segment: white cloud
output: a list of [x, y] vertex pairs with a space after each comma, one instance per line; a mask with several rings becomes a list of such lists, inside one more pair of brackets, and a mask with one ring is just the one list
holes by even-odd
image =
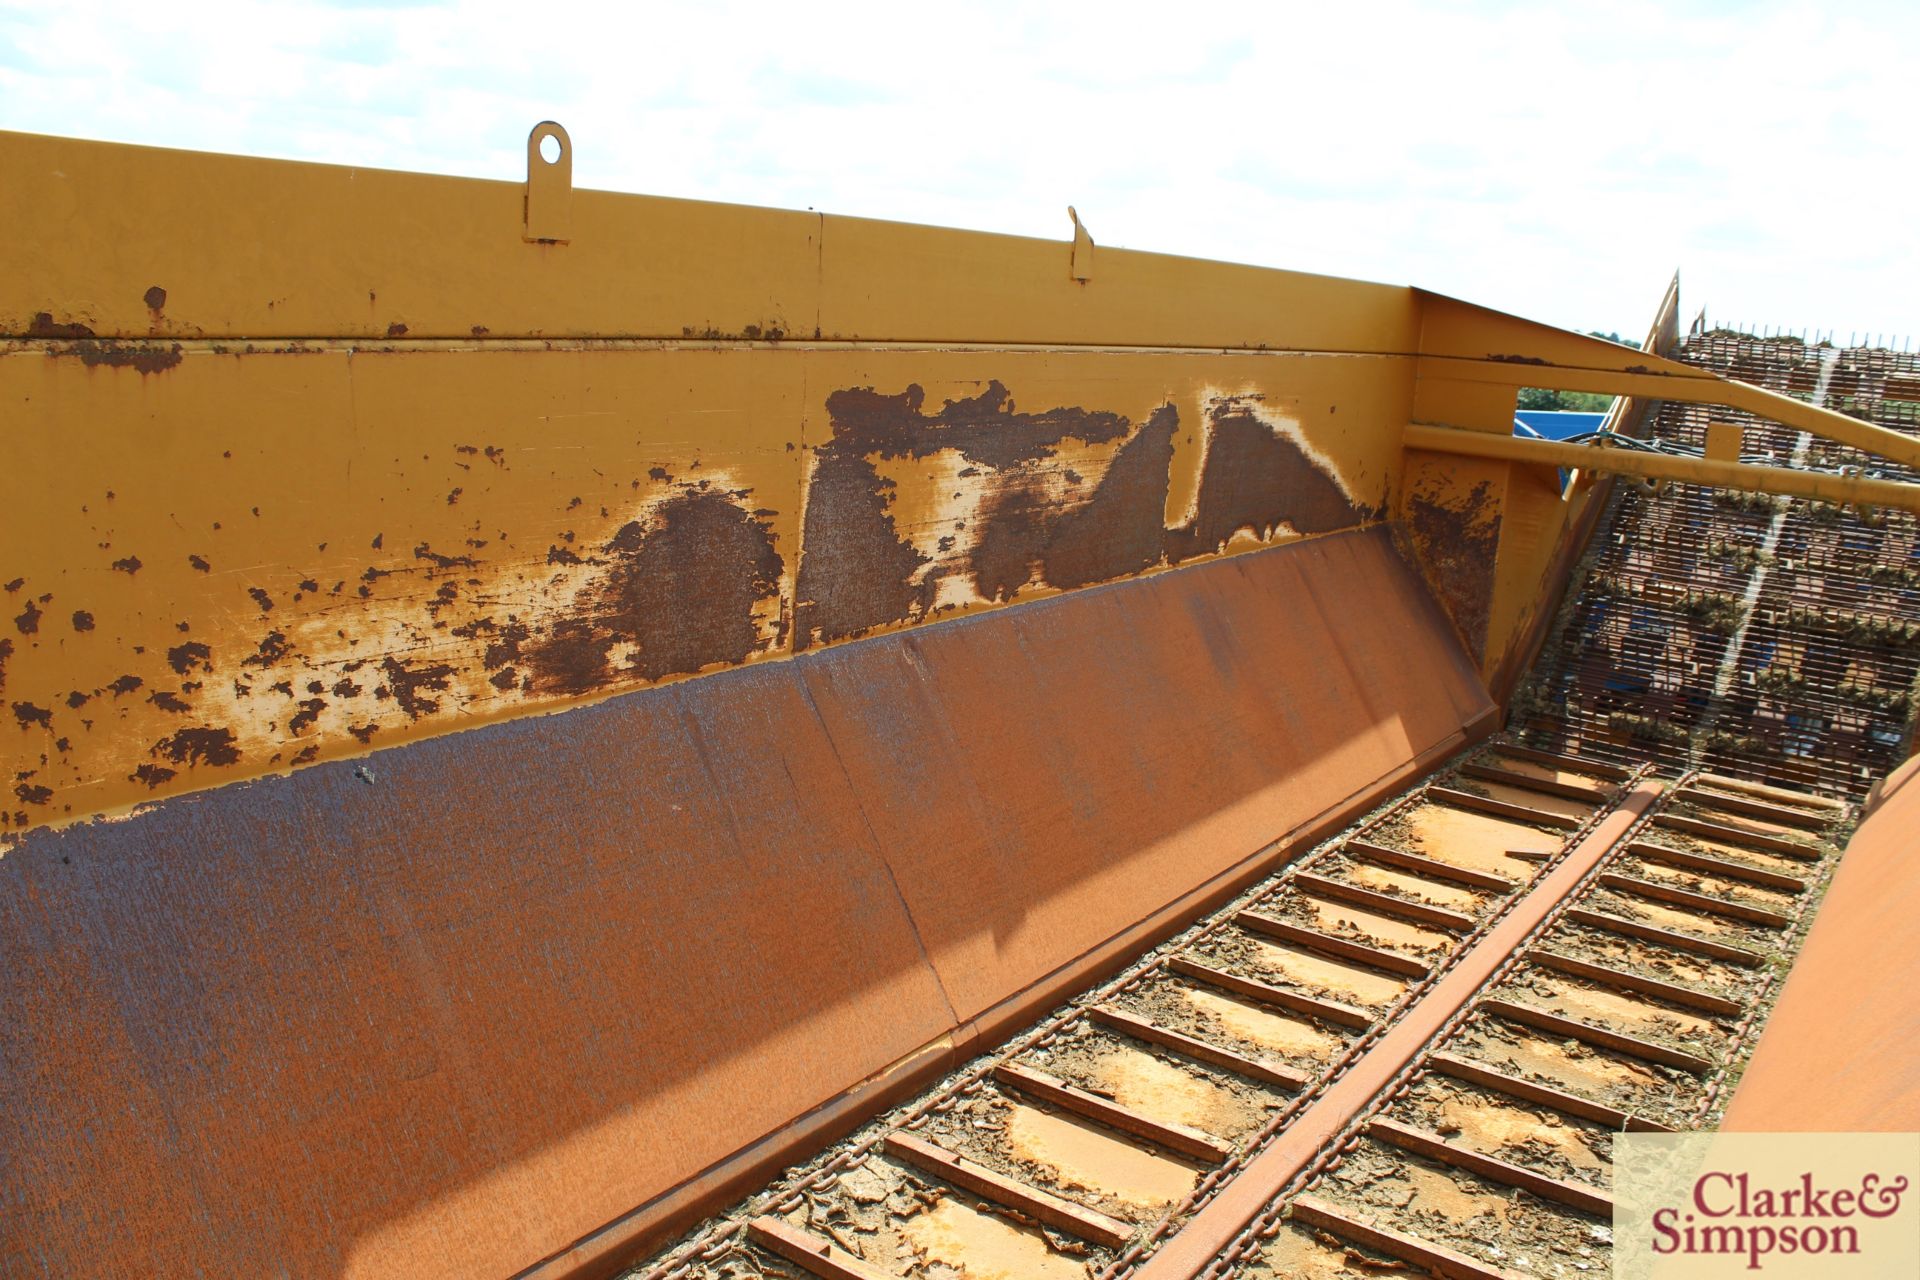
[[1421, 4], [904, 5], [525, 6], [464, 0], [399, 7], [310, 1], [290, 4], [0, 6], [0, 127], [156, 144], [505, 178], [519, 177], [526, 128], [551, 115], [573, 133], [577, 184], [933, 222], [1065, 239], [1071, 201], [1101, 242], [1422, 285], [1559, 324], [1638, 331], [1675, 265], [1683, 269], [1687, 305], [1720, 318], [1904, 333], [1914, 326], [1920, 259], [1910, 228], [1920, 170], [1907, 84], [1920, 38], [1920, 6]]

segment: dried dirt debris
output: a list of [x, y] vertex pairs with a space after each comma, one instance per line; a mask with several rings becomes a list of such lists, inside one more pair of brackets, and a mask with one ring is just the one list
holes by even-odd
[[1676, 1128], [1688, 1127], [1688, 1118], [1702, 1099], [1705, 1084], [1691, 1073], [1566, 1038], [1559, 1038], [1483, 1014], [1474, 1018], [1446, 1045], [1448, 1051], [1501, 1072], [1530, 1080]]
[[1437, 1074], [1428, 1074], [1385, 1113], [1391, 1118], [1436, 1133], [1468, 1149], [1511, 1162], [1555, 1178], [1605, 1188], [1610, 1185], [1612, 1161], [1612, 1130], [1560, 1111]]
[[1612, 1237], [1611, 1224], [1600, 1218], [1541, 1200], [1527, 1193], [1367, 1139], [1313, 1190], [1334, 1205], [1356, 1207], [1370, 1216], [1382, 1215], [1411, 1233], [1495, 1266], [1546, 1277], [1572, 1277], [1610, 1272]]

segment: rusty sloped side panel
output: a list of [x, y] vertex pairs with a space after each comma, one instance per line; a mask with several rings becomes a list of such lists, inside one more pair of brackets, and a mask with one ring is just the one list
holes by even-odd
[[1273, 839], [1339, 804], [1489, 710], [1468, 662], [1414, 577], [1378, 532], [1335, 535], [634, 693], [553, 716], [523, 718], [165, 802], [129, 819], [32, 832], [0, 862], [0, 1053], [10, 1084], [0, 1099], [0, 1272], [31, 1276], [91, 1275], [132, 1248], [158, 1274], [506, 1276], [541, 1261], [911, 1053]]
[[0, 1143], [8, 1152], [0, 1223], [5, 1275], [93, 1275], [130, 1248], [158, 1275], [507, 1276], [946, 1030], [952, 1017], [794, 668], [783, 666], [379, 753], [366, 761], [181, 799], [140, 817], [31, 841], [0, 861], [0, 1003], [9, 1085], [0, 1113]]
[[1850, 841], [1811, 930], [1725, 1115], [1723, 1127], [1734, 1131], [1908, 1132], [1920, 1129], [1920, 999], [1911, 975], [1920, 970], [1920, 936], [1912, 924], [1920, 908], [1920, 864], [1914, 858], [1914, 833], [1920, 830], [1920, 759], [1915, 757], [1881, 782], [1872, 808]]
[[122, 809], [132, 804], [956, 615], [1380, 520], [1395, 481], [1408, 361], [1388, 358], [774, 348], [195, 350], [161, 373], [92, 362], [70, 342], [0, 350], [0, 404], [9, 416], [0, 469], [20, 478], [0, 541], [0, 834]]
[[[970, 1019], [1285, 831], [1456, 731], [1488, 706], [1471, 666], [1453, 645], [1435, 642], [1447, 624], [1381, 532], [1314, 540], [1280, 555], [1239, 556], [1205, 573], [1173, 575], [1164, 591], [1096, 590], [1072, 610], [1018, 609], [996, 628], [934, 628], [876, 658], [856, 650], [807, 666], [809, 685], [860, 794], [889, 798], [870, 814], [957, 1015]], [[940, 734], [914, 733], [912, 750], [899, 750], [902, 725], [941, 725]]]

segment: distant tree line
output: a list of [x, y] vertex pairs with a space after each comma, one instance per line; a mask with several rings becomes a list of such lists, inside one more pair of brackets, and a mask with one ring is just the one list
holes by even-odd
[[[1552, 411], [1603, 412], [1610, 408], [1614, 397], [1603, 393], [1590, 393], [1559, 391], [1540, 388], [1522, 388], [1519, 393], [1517, 407], [1521, 410]], [[1588, 331], [1588, 335], [1631, 347], [1637, 346], [1613, 332]]]

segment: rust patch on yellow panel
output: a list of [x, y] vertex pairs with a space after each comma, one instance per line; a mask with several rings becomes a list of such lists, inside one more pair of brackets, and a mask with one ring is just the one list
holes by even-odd
[[1226, 549], [1238, 536], [1263, 541], [1284, 530], [1306, 535], [1352, 527], [1382, 512], [1357, 504], [1328, 465], [1314, 458], [1298, 425], [1264, 410], [1263, 398], [1255, 393], [1214, 398], [1206, 408], [1206, 444], [1191, 517], [1168, 531], [1168, 558], [1177, 561]]
[[[11, 713], [0, 761], [12, 776], [0, 827], [16, 830], [700, 671], [747, 661], [785, 646], [799, 459], [728, 402], [731, 397], [798, 415], [797, 381], [778, 368], [740, 369], [695, 356], [661, 379], [663, 353], [635, 353], [591, 366], [534, 352], [436, 356], [338, 351], [322, 361], [201, 349], [162, 383], [97, 366], [72, 339], [0, 358], [9, 407], [21, 416], [1, 467], [36, 477], [0, 550], [11, 591], [0, 599], [0, 707]], [[63, 465], [63, 440], [122, 441], [84, 468]]]
[[1502, 525], [1504, 482], [1484, 465], [1418, 454], [1409, 461], [1404, 499], [1405, 530], [1415, 556], [1469, 651], [1477, 659], [1485, 655], [1494, 593], [1495, 558]]
[[87, 324], [75, 321], [56, 321], [50, 311], [40, 311], [33, 315], [26, 328], [27, 336], [40, 339], [89, 339], [95, 337], [95, 331]]
[[714, 663], [738, 664], [763, 645], [755, 609], [778, 595], [783, 567], [769, 525], [741, 504], [748, 494], [688, 486], [659, 504], [645, 521], [633, 520], [622, 526], [591, 562], [601, 572], [575, 597], [573, 615], [556, 622], [545, 636], [528, 642], [524, 625], [511, 622], [497, 629], [486, 660], [490, 668], [503, 670], [510, 660], [524, 655], [536, 691], [583, 693], [630, 675], [648, 681], [695, 672]]
[[[265, 631], [238, 660], [227, 654], [218, 682], [208, 645], [194, 640], [167, 650], [168, 666], [188, 679], [180, 692], [201, 695], [191, 707], [164, 690], [149, 700], [171, 709], [214, 718], [190, 740], [175, 734], [150, 750], [164, 764], [229, 765], [240, 759], [234, 724], [260, 755], [284, 748], [288, 764], [313, 760], [321, 737], [342, 735], [368, 745], [377, 733], [473, 713], [474, 709], [615, 690], [743, 661], [778, 645], [781, 634], [780, 584], [784, 568], [769, 517], [752, 506], [752, 490], [721, 481], [650, 481], [640, 501], [587, 514], [576, 498], [552, 513], [552, 523], [574, 525], [527, 557], [445, 553], [423, 539], [327, 589], [309, 577], [283, 603], [261, 586], [246, 589]], [[343, 608], [327, 603], [274, 625], [277, 607], [301, 605], [305, 594], [359, 603]], [[171, 776], [158, 764], [139, 779], [155, 787]]]
[[[941, 600], [943, 579], [964, 576], [972, 599], [1007, 601], [1037, 577], [1055, 586], [1077, 586], [1145, 569], [1160, 560], [1158, 512], [1163, 503], [1176, 417], [1170, 405], [1156, 412], [1140, 432], [1121, 414], [1061, 406], [1036, 413], [1019, 412], [1005, 386], [994, 380], [978, 395], [924, 411], [925, 390], [917, 383], [889, 396], [869, 387], [838, 390], [826, 398], [832, 436], [816, 453], [808, 488], [795, 613], [797, 649], [856, 636], [884, 626], [929, 616]], [[942, 458], [953, 460], [951, 503], [933, 503], [933, 511], [950, 516], [932, 549], [919, 547], [900, 527], [898, 481], [882, 473], [886, 460]], [[1089, 485], [1072, 467], [1057, 464], [1064, 445], [1096, 446], [1125, 440], [1100, 486]], [[1151, 527], [1143, 530], [1138, 508], [1144, 502]]]
[[[0, 351], [0, 387], [24, 428], [0, 443], [0, 465], [36, 478], [0, 551], [0, 677], [13, 801], [0, 807], [0, 828], [22, 829], [855, 637], [1368, 522], [1391, 484], [1398, 410], [1370, 363], [1285, 359], [1222, 392], [1247, 360], [1216, 356], [1116, 357], [1102, 353], [671, 349], [441, 351], [393, 347], [236, 351], [201, 342], [160, 380], [89, 362], [82, 338], [48, 338]], [[63, 441], [97, 443], [98, 465], [66, 467]], [[1354, 405], [1366, 431], [1330, 431], [1336, 402]], [[810, 439], [810, 415], [825, 409], [826, 439]]]
[[1202, 394], [1203, 437], [1190, 506], [1172, 526], [1165, 521], [1182, 413], [1172, 401], [1153, 407], [1140, 422], [1120, 413], [1067, 406], [1021, 413], [1006, 386], [992, 380], [981, 393], [926, 410], [926, 391], [917, 383], [894, 395], [866, 387], [839, 390], [827, 398], [832, 437], [815, 454], [809, 480], [795, 612], [796, 650], [923, 620], [949, 609], [1010, 601], [1030, 590], [1068, 590], [1275, 538], [1355, 527], [1382, 512], [1354, 499], [1332, 466], [1312, 451], [1296, 423], [1265, 412], [1260, 394]]
[[[103, 367], [132, 369], [143, 375], [162, 373], [177, 366], [183, 358], [183, 347], [178, 343], [145, 343], [97, 339], [89, 325], [73, 321], [56, 322], [50, 312], [35, 313], [28, 327], [28, 335], [35, 338], [64, 340], [50, 347], [49, 354], [77, 356], [87, 368]], [[156, 294], [164, 305], [165, 292], [156, 288], [148, 291], [149, 306]]]
[[1172, 405], [1157, 408], [1144, 424], [1119, 447], [1103, 476], [1083, 504], [1063, 514], [1051, 530], [1041, 556], [1041, 578], [1049, 585], [1066, 590], [1142, 571], [1160, 562], [1163, 533], [1161, 514], [1164, 507], [1179, 415]]

